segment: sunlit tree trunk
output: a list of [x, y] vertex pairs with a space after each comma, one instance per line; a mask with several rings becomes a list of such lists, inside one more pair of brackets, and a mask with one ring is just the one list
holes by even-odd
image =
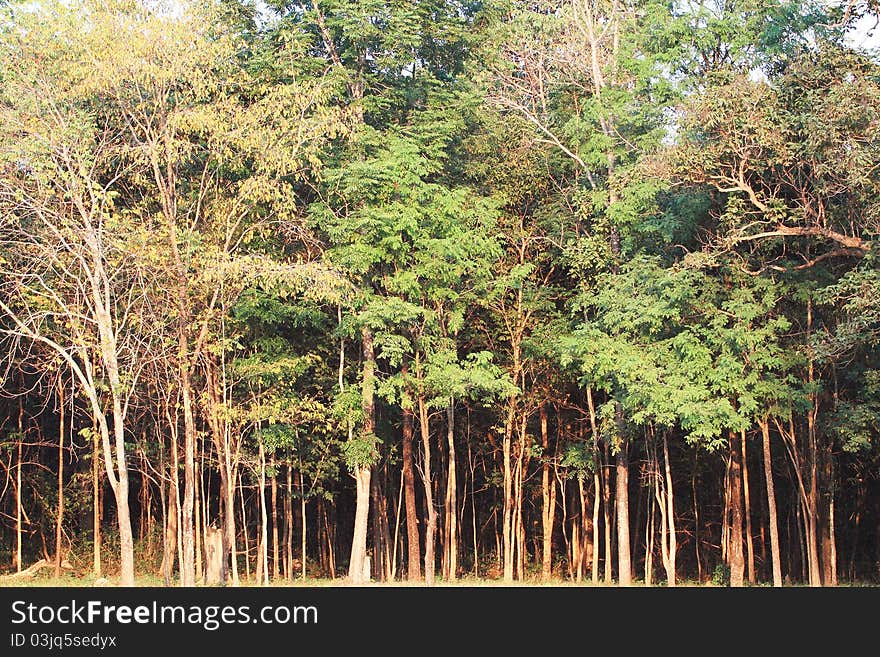
[[55, 550], [55, 577], [60, 579], [62, 558], [62, 525], [64, 509], [64, 492], [63, 485], [64, 463], [64, 444], [65, 422], [64, 391], [62, 378], [59, 372], [57, 383], [59, 406], [59, 425], [57, 489], [58, 497], [56, 517]]
[[279, 538], [278, 515], [278, 495], [277, 472], [277, 466], [274, 452], [270, 457], [270, 466], [272, 471], [271, 480], [271, 511], [272, 533], [272, 578], [277, 580], [280, 576], [280, 553]]
[[[356, 483], [356, 502], [355, 519], [349, 566], [349, 579], [354, 584], [361, 584], [366, 580], [365, 566], [367, 555], [367, 541], [370, 498], [371, 464], [357, 464], [353, 472]], [[372, 331], [367, 327], [362, 328], [363, 364], [362, 401], [362, 410], [364, 418], [363, 435], [370, 440], [374, 432], [374, 383], [375, 361]]]
[[747, 555], [747, 575], [749, 583], [753, 585], [756, 581], [755, 570], [755, 557], [752, 533], [750, 493], [749, 486], [747, 460], [747, 449], [746, 432], [742, 429], [741, 434], [742, 462], [743, 486], [744, 514], [745, 520], [746, 541]]
[[92, 492], [93, 520], [93, 573], [96, 579], [102, 577], [101, 546], [101, 526], [100, 473], [99, 464], [100, 460], [99, 445], [99, 436], [93, 425], [92, 440]]
[[415, 481], [413, 469], [413, 417], [411, 409], [404, 407], [403, 412], [402, 439], [402, 473], [404, 481], [404, 492], [406, 515], [408, 557], [407, 562], [408, 581], [417, 581], [421, 579], [420, 550], [420, 543], [415, 494]]
[[435, 540], [436, 514], [434, 507], [434, 499], [431, 480], [431, 458], [429, 421], [426, 401], [423, 395], [419, 394], [417, 401], [418, 407], [423, 454], [423, 470], [422, 474], [427, 514], [425, 537], [425, 547], [424, 568], [425, 584], [430, 585], [434, 584], [435, 564], [434, 544]]
[[445, 579], [450, 580], [457, 579], [458, 561], [457, 489], [456, 466], [456, 457], [454, 439], [454, 399], [450, 399], [446, 410], [447, 428], [447, 444], [448, 454], [446, 492], [444, 499], [445, 530], [446, 568]]
[[615, 457], [616, 484], [617, 524], [618, 548], [618, 581], [621, 586], [630, 586], [632, 582], [631, 565], [630, 531], [629, 524], [628, 471], [628, 442], [625, 437], [621, 437], [621, 443]]
[[730, 568], [730, 587], [742, 587], [744, 578], [743, 536], [742, 531], [743, 520], [742, 515], [742, 461], [741, 444], [734, 432], [730, 430], [729, 434], [730, 472], [730, 527], [728, 551]]
[[758, 422], [762, 432], [762, 439], [764, 470], [768, 508], [773, 584], [774, 588], [783, 586], [779, 538], [777, 508], [774, 481], [772, 471], [771, 445], [768, 419], [764, 418]]
[[552, 543], [555, 513], [555, 504], [556, 486], [551, 474], [551, 461], [549, 449], [548, 415], [546, 405], [541, 405], [540, 410], [540, 422], [543, 453], [542, 476], [542, 579], [549, 580], [552, 574]]

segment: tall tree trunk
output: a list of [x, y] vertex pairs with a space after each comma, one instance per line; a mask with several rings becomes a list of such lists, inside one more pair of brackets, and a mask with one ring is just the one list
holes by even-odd
[[241, 523], [244, 546], [243, 554], [245, 563], [245, 576], [247, 581], [251, 580], [250, 571], [250, 541], [248, 527], [244, 488], [242, 475], [239, 472], [238, 481], [238, 487], [241, 517]]
[[96, 579], [102, 577], [101, 544], [101, 510], [100, 487], [100, 467], [99, 436], [95, 426], [96, 422], [93, 423], [92, 442], [92, 466], [93, 537], [93, 573]]
[[269, 584], [268, 543], [268, 514], [266, 498], [266, 462], [265, 447], [261, 437], [259, 440], [259, 485], [260, 519], [260, 534], [258, 550], [257, 573], [257, 582], [268, 587]]
[[[301, 579], [305, 580], [307, 575], [307, 527], [308, 525], [306, 516], [307, 506], [307, 500], [302, 467], [300, 467], [299, 474], [300, 504], [301, 525], [302, 529], [301, 536]], [[330, 570], [335, 578], [335, 563], [333, 557], [333, 552], [331, 548]]]
[[728, 552], [730, 567], [730, 587], [743, 587], [744, 563], [743, 553], [742, 516], [742, 463], [741, 444], [734, 432], [730, 430], [729, 434], [730, 450], [730, 495], [731, 523]]
[[669, 453], [667, 434], [664, 430], [663, 437], [665, 509], [663, 516], [665, 532], [664, 541], [665, 554], [664, 559], [664, 566], [667, 576], [667, 585], [674, 588], [677, 583], [677, 569], [676, 565], [677, 553], [677, 538], [674, 508], [674, 492]]
[[616, 473], [616, 495], [618, 550], [618, 581], [621, 586], [630, 586], [632, 582], [629, 516], [628, 477], [628, 440], [621, 436], [621, 443], [615, 457]]
[[334, 519], [331, 523], [330, 513], [327, 509], [327, 505], [322, 505], [324, 526], [327, 543], [327, 557], [328, 569], [331, 577], [336, 578], [335, 543], [335, 529], [336, 525], [335, 518], [335, 507], [331, 500], [329, 505], [334, 515]]
[[205, 516], [202, 512], [203, 488], [203, 476], [204, 472], [203, 463], [203, 455], [199, 446], [197, 443], [195, 457], [194, 461], [195, 465], [194, 506], [194, 569], [196, 581], [204, 581], [203, 577], [204, 575], [202, 563], [202, 538], [204, 535], [204, 525], [206, 520]]
[[761, 434], [764, 451], [764, 480], [767, 485], [767, 505], [770, 527], [770, 557], [773, 564], [773, 586], [782, 587], [782, 562], [779, 545], [779, 520], [776, 509], [776, 488], [773, 483], [773, 463], [770, 448], [770, 421], [765, 418], [757, 422], [761, 428]]
[[470, 479], [471, 524], [473, 547], [473, 567], [474, 577], [480, 577], [480, 561], [479, 538], [477, 524], [475, 476], [476, 465], [473, 457], [470, 436], [470, 418], [468, 421], [468, 438], [467, 442]]
[[271, 483], [271, 510], [272, 532], [272, 578], [277, 580], [280, 576], [280, 553], [279, 538], [278, 515], [278, 497], [277, 468], [276, 459], [274, 453], [270, 456], [270, 466], [272, 470]]
[[403, 412], [402, 441], [402, 471], [404, 482], [404, 492], [406, 515], [408, 556], [407, 561], [408, 581], [417, 581], [421, 579], [420, 551], [420, 543], [417, 511], [416, 506], [413, 449], [413, 419], [412, 410], [404, 407]]
[[[645, 528], [644, 584], [647, 588], [653, 585], [653, 559], [656, 530], [655, 523], [656, 508], [660, 507], [663, 516], [664, 503], [659, 482], [659, 475], [657, 471], [659, 467], [656, 455], [656, 446], [649, 443], [647, 447], [649, 453], [647, 465], [650, 475], [647, 493], [647, 508]], [[666, 562], [665, 547], [665, 517], [660, 524], [662, 539], [663, 561]]]
[[454, 439], [454, 399], [450, 398], [447, 408], [447, 445], [448, 451], [447, 474], [447, 483], [444, 504], [445, 521], [444, 525], [447, 571], [444, 576], [451, 581], [457, 579], [458, 562], [457, 489], [455, 448]]
[[725, 470], [723, 482], [723, 514], [721, 526], [721, 555], [723, 563], [728, 566], [730, 565], [730, 557], [729, 553], [730, 541], [731, 490], [731, 462], [728, 454], [725, 460]]
[[755, 557], [752, 533], [751, 512], [749, 483], [747, 461], [747, 449], [746, 432], [742, 429], [741, 434], [743, 489], [744, 511], [746, 536], [747, 558], [747, 575], [749, 583], [753, 585], [756, 581], [755, 570]]
[[232, 585], [237, 588], [240, 584], [238, 566], [238, 554], [236, 545], [237, 535], [235, 517], [235, 483], [237, 479], [237, 468], [232, 468], [228, 452], [228, 441], [224, 440], [224, 444], [227, 452], [224, 456], [224, 461], [223, 468], [227, 473], [225, 489], [225, 499], [224, 510], [226, 517], [226, 538], [229, 548], [232, 579]]
[[542, 404], [540, 408], [540, 420], [543, 458], [542, 467], [542, 579], [546, 581], [550, 579], [552, 572], [552, 538], [554, 521], [555, 501], [555, 483], [551, 477], [551, 467], [549, 449], [548, 415], [546, 405]]
[[592, 451], [594, 492], [592, 516], [593, 528], [593, 549], [591, 569], [591, 581], [594, 585], [598, 584], [600, 543], [599, 538], [599, 522], [601, 487], [601, 458], [598, 447], [598, 430], [594, 403], [592, 395], [592, 390], [589, 386], [586, 391], [592, 439]]
[[602, 479], [603, 490], [602, 494], [603, 504], [604, 542], [604, 580], [606, 584], [610, 584], [613, 576], [612, 541], [611, 494], [611, 466], [608, 441], [604, 439], [603, 444], [603, 456]]
[[[188, 363], [182, 364], [180, 373], [181, 381], [181, 390], [183, 402], [184, 428], [184, 493], [182, 509], [182, 523], [181, 530], [183, 541], [183, 551], [181, 563], [181, 585], [185, 587], [191, 587], [195, 585], [194, 503], [195, 493], [195, 457], [196, 441], [192, 402], [192, 387]], [[188, 349], [185, 338], [181, 342], [180, 348], [182, 354], [186, 354]]]
[[403, 549], [403, 539], [400, 533], [401, 512], [403, 503], [404, 493], [404, 479], [402, 471], [401, 473], [400, 480], [395, 508], [395, 516], [393, 536], [392, 540], [391, 563], [389, 579], [396, 579], [398, 570], [398, 550], [402, 556]]
[[285, 514], [285, 578], [289, 583], [293, 578], [293, 552], [294, 530], [293, 497], [292, 466], [288, 461], [285, 468], [286, 478], [286, 492], [284, 508]]
[[512, 467], [512, 449], [515, 412], [515, 399], [510, 397], [502, 444], [503, 504], [502, 533], [503, 565], [503, 581], [508, 582], [513, 581], [514, 576], [513, 507], [514, 509]]
[[821, 484], [820, 508], [819, 513], [821, 528], [820, 532], [821, 550], [822, 579], [823, 585], [832, 586], [837, 585], [836, 568], [836, 547], [834, 537], [833, 518], [834, 496], [834, 482], [833, 461], [830, 441], [825, 439], [819, 450], [819, 477]]
[[434, 584], [435, 565], [434, 546], [435, 540], [436, 512], [434, 508], [434, 501], [431, 478], [431, 458], [429, 421], [426, 401], [423, 395], [419, 394], [417, 402], [419, 415], [423, 452], [423, 479], [427, 517], [425, 537], [425, 553], [424, 564], [425, 584], [430, 585]]
[[[806, 529], [808, 543], [809, 581], [811, 586], [822, 586], [822, 576], [819, 555], [819, 473], [818, 468], [819, 454], [817, 422], [819, 407], [819, 400], [818, 393], [814, 391], [810, 393], [811, 408], [807, 414], [808, 429], [809, 488], [805, 512], [807, 516]], [[812, 350], [809, 346], [812, 328], [812, 300], [807, 298], [807, 324], [806, 337], [809, 360], [807, 377], [809, 385], [812, 389], [815, 379], [814, 364]]]
[[[110, 477], [111, 487], [113, 491], [117, 509], [117, 521], [120, 539], [120, 586], [134, 586], [135, 582], [134, 557], [133, 551], [134, 547], [129, 502], [129, 486], [128, 471], [125, 454], [122, 408], [117, 397], [114, 397], [113, 404], [115, 454], [116, 458], [116, 475]], [[110, 437], [106, 422], [102, 416], [99, 420], [104, 446], [105, 467], [111, 476], [113, 470], [113, 457], [110, 446]], [[116, 385], [120, 385], [118, 377], [116, 377]]]
[[592, 558], [592, 556], [588, 542], [589, 517], [587, 514], [587, 494], [584, 483], [585, 478], [578, 476], [578, 493], [579, 511], [576, 532], [578, 539], [579, 552], [577, 556], [576, 563], [575, 579], [579, 582], [582, 581], [584, 567], [587, 560]]
[[22, 572], [22, 547], [23, 525], [22, 488], [22, 465], [23, 461], [22, 446], [24, 438], [23, 423], [23, 402], [20, 398], [19, 403], [18, 426], [18, 432], [16, 442], [17, 449], [16, 472], [16, 481], [15, 485], [16, 495], [16, 541], [15, 562], [16, 572]]
[[59, 414], [58, 464], [57, 486], [58, 498], [56, 518], [55, 551], [55, 578], [60, 578], [61, 574], [62, 552], [62, 526], [64, 507], [63, 475], [64, 471], [64, 444], [65, 422], [64, 391], [62, 378], [59, 372], [58, 382]]
[[[367, 543], [370, 497], [371, 465], [367, 463], [356, 464], [354, 475], [356, 482], [356, 501], [355, 520], [349, 566], [349, 579], [354, 584], [362, 584], [368, 577], [365, 568], [367, 557]], [[363, 354], [362, 408], [364, 419], [363, 438], [372, 442], [374, 434], [374, 382], [375, 360], [372, 331], [365, 326], [361, 330]]]

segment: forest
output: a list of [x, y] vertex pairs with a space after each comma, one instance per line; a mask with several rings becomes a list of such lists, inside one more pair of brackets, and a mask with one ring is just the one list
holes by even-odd
[[629, 586], [859, 586], [880, 584], [880, 303], [880, 52], [863, 39], [880, 21], [877, 0], [1, 0], [0, 22], [0, 581], [53, 577], [56, 582], [162, 586], [405, 583], [421, 586], [479, 582]]

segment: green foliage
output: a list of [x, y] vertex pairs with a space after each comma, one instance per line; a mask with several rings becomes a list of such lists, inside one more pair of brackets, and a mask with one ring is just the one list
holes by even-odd
[[559, 466], [567, 470], [569, 478], [575, 478], [583, 480], [592, 474], [594, 467], [593, 451], [591, 447], [581, 442], [575, 442], [567, 444], [560, 460]]
[[361, 434], [344, 442], [341, 447], [345, 463], [349, 469], [353, 471], [360, 468], [364, 468], [373, 465], [378, 457], [377, 449], [381, 442], [374, 434]]

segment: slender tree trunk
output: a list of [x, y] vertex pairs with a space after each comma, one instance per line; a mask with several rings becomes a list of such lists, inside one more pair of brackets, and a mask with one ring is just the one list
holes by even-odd
[[[134, 547], [129, 502], [129, 486], [128, 471], [125, 455], [123, 423], [121, 408], [118, 399], [114, 399], [114, 433], [116, 457], [116, 477], [111, 479], [111, 486], [113, 490], [117, 509], [117, 521], [120, 538], [120, 586], [134, 586], [135, 582], [134, 557], [133, 551]], [[102, 425], [106, 469], [112, 470], [112, 457], [110, 452], [109, 434], [106, 427], [106, 422], [102, 423], [100, 418], [98, 423]]]
[[747, 460], [747, 449], [746, 432], [742, 429], [741, 434], [742, 458], [743, 492], [747, 556], [747, 576], [750, 584], [756, 584], [755, 565], [755, 557], [752, 532], [750, 496]]
[[578, 537], [579, 552], [576, 564], [576, 581], [580, 582], [583, 578], [583, 570], [587, 560], [592, 558], [587, 540], [589, 517], [587, 513], [587, 492], [584, 485], [585, 477], [578, 477], [578, 484], [579, 510], [577, 531]]
[[833, 524], [834, 484], [833, 462], [830, 441], [824, 440], [819, 450], [820, 465], [819, 470], [819, 478], [821, 482], [820, 510], [819, 514], [821, 527], [820, 535], [821, 547], [822, 582], [827, 586], [833, 586], [837, 585], [836, 570], [836, 549]]
[[694, 539], [695, 559], [697, 567], [697, 579], [698, 583], [702, 583], [702, 563], [700, 549], [701, 534], [700, 533], [700, 521], [696, 482], [697, 474], [698, 453], [695, 449], [694, 454], [694, 459], [692, 469], [691, 483], [694, 518]]
[[425, 549], [424, 572], [426, 585], [433, 585], [435, 569], [434, 544], [435, 540], [436, 514], [434, 507], [433, 494], [431, 482], [431, 459], [429, 422], [425, 397], [420, 394], [418, 398], [418, 408], [423, 451], [423, 480], [427, 513], [425, 540]]
[[628, 488], [628, 446], [626, 438], [621, 437], [621, 443], [616, 456], [616, 492], [617, 514], [618, 558], [618, 581], [621, 586], [630, 586], [632, 582], [631, 565]]
[[508, 582], [513, 581], [514, 576], [513, 511], [514, 506], [512, 472], [512, 447], [514, 426], [515, 404], [515, 399], [511, 397], [509, 401], [507, 420], [505, 424], [502, 449], [503, 496], [504, 500], [502, 526], [503, 574], [503, 581]]
[[480, 571], [479, 566], [480, 562], [479, 539], [477, 524], [475, 477], [475, 472], [476, 466], [473, 458], [470, 437], [470, 423], [468, 426], [468, 439], [467, 444], [470, 481], [471, 523], [473, 545], [473, 571], [476, 578], [480, 577]]
[[416, 508], [413, 448], [413, 418], [411, 409], [403, 408], [402, 447], [402, 474], [404, 481], [404, 491], [406, 514], [408, 556], [407, 561], [408, 581], [417, 581], [421, 579], [420, 551], [420, 543], [417, 512]]
[[[649, 446], [649, 460], [648, 467], [651, 471], [651, 475], [647, 493], [647, 508], [645, 528], [644, 584], [647, 588], [653, 585], [653, 559], [655, 536], [656, 532], [655, 523], [656, 508], [660, 507], [662, 516], [663, 502], [658, 481], [659, 477], [656, 471], [659, 467], [655, 452], [655, 446]], [[665, 519], [662, 519], [660, 526], [662, 534], [662, 547], [665, 553]]]
[[[356, 482], [356, 503], [355, 520], [349, 566], [349, 579], [354, 584], [362, 584], [368, 577], [365, 568], [367, 557], [367, 540], [370, 500], [371, 465], [366, 463], [356, 465], [354, 475]], [[374, 383], [375, 361], [372, 332], [366, 325], [362, 330], [363, 363], [362, 408], [364, 417], [363, 438], [372, 442], [374, 433]]]
[[268, 541], [268, 518], [266, 496], [266, 462], [265, 447], [261, 437], [259, 440], [259, 462], [260, 467], [259, 476], [260, 514], [260, 532], [257, 573], [257, 579], [259, 583], [265, 586], [269, 586]]
[[200, 455], [201, 449], [197, 443], [195, 457], [194, 461], [195, 465], [194, 506], [194, 563], [195, 581], [203, 581], [202, 556], [202, 538], [204, 535], [204, 524], [206, 519], [202, 511], [203, 477], [203, 455]]
[[181, 531], [183, 542], [183, 549], [181, 561], [181, 587], [191, 587], [195, 585], [195, 537], [194, 532], [195, 488], [196, 483], [195, 470], [196, 433], [193, 412], [192, 387], [188, 357], [188, 344], [185, 334], [185, 327], [180, 327], [181, 335], [179, 345], [181, 352], [180, 376], [181, 394], [183, 405], [184, 427], [184, 494], [183, 498]]
[[[305, 580], [307, 575], [307, 522], [306, 518], [307, 504], [306, 493], [302, 468], [300, 466], [299, 477], [300, 500], [301, 528], [302, 526], [301, 539], [301, 579]], [[331, 546], [330, 557], [330, 568], [333, 575], [335, 578], [335, 562], [333, 558], [332, 544]]]
[[101, 544], [101, 526], [100, 473], [99, 464], [100, 460], [99, 445], [99, 434], [93, 425], [92, 439], [93, 438], [92, 450], [93, 520], [93, 572], [96, 579], [102, 577]]
[[224, 462], [223, 467], [227, 474], [226, 478], [224, 511], [226, 515], [226, 523], [227, 541], [229, 546], [232, 581], [234, 587], [240, 586], [238, 567], [238, 554], [236, 545], [237, 535], [235, 517], [235, 483], [237, 479], [237, 467], [233, 467], [229, 453], [228, 428], [224, 432]]
[[608, 441], [606, 439], [603, 443], [603, 465], [602, 469], [603, 501], [604, 545], [604, 580], [606, 584], [611, 584], [613, 575], [612, 539], [611, 498], [611, 468]]
[[60, 578], [61, 574], [62, 552], [62, 526], [64, 507], [63, 475], [64, 471], [64, 445], [65, 423], [64, 392], [62, 377], [59, 372], [58, 382], [59, 412], [58, 466], [57, 486], [58, 498], [56, 520], [55, 549], [55, 579]]
[[447, 569], [446, 578], [451, 581], [457, 579], [458, 561], [457, 545], [458, 541], [457, 510], [457, 491], [456, 462], [454, 438], [454, 399], [450, 399], [447, 408], [447, 443], [448, 453], [446, 494], [444, 500], [445, 522], [445, 541]]
[[391, 563], [389, 579], [396, 579], [397, 573], [397, 568], [398, 548], [402, 556], [403, 540], [400, 531], [400, 524], [404, 493], [404, 478], [401, 471], [400, 481], [397, 498], [395, 516], [394, 529], [392, 541], [392, 547]]
[[23, 402], [20, 398], [19, 403], [17, 447], [16, 474], [16, 545], [15, 560], [16, 572], [22, 572], [22, 547], [23, 525], [22, 488], [22, 446], [24, 438], [23, 423]]
[[[808, 430], [809, 481], [810, 483], [805, 512], [807, 516], [806, 531], [808, 539], [809, 579], [811, 586], [822, 586], [822, 576], [819, 555], [819, 474], [818, 470], [819, 452], [817, 429], [817, 420], [819, 408], [819, 397], [815, 391], [810, 393], [811, 407], [807, 414]], [[812, 387], [815, 381], [814, 364], [812, 350], [809, 346], [812, 327], [812, 300], [807, 298], [807, 329], [806, 334], [808, 357], [808, 384]]]
[[244, 496], [245, 496], [242, 475], [239, 473], [238, 482], [239, 497], [242, 523], [242, 531], [244, 542], [244, 548], [245, 574], [247, 582], [251, 580], [250, 571], [250, 541], [247, 518], [246, 507]]
[[[331, 523], [328, 511], [326, 505], [322, 505], [324, 527], [327, 541], [327, 559], [328, 569], [331, 577], [336, 578], [335, 552], [335, 521]], [[331, 509], [334, 508], [330, 502]]]
[[667, 575], [667, 585], [674, 588], [677, 583], [677, 538], [674, 507], [674, 491], [668, 445], [668, 437], [665, 431], [663, 437], [664, 470], [666, 511], [665, 516], [666, 526], [668, 530], [666, 538], [666, 557], [664, 564]]
[[600, 543], [599, 534], [599, 522], [601, 487], [601, 458], [598, 447], [598, 430], [594, 403], [592, 395], [592, 390], [589, 386], [586, 391], [586, 397], [588, 404], [589, 416], [592, 438], [593, 480], [594, 491], [592, 517], [593, 527], [593, 549], [591, 569], [591, 581], [593, 585], [598, 584]]
[[292, 465], [288, 462], [285, 469], [286, 473], [285, 524], [285, 577], [288, 582], [292, 581], [293, 577], [293, 552], [294, 530], [293, 497]]
[[550, 471], [551, 465], [550, 461], [549, 446], [548, 415], [546, 405], [540, 406], [540, 420], [543, 456], [542, 473], [542, 579], [546, 581], [550, 579], [552, 572], [552, 541], [555, 501], [552, 497], [551, 490], [555, 493], [555, 483], [552, 479]]
[[730, 492], [731, 524], [728, 551], [730, 566], [730, 587], [742, 587], [744, 570], [742, 524], [742, 463], [741, 444], [732, 430], [729, 435], [730, 449]]
[[272, 470], [271, 483], [271, 509], [272, 531], [272, 578], [277, 580], [280, 576], [280, 552], [279, 539], [278, 516], [278, 496], [277, 473], [277, 466], [274, 452], [270, 458], [270, 466]]
[[721, 554], [723, 563], [729, 566], [730, 562], [729, 548], [730, 544], [730, 526], [731, 504], [731, 462], [728, 454], [725, 460], [725, 472], [723, 482], [723, 514], [721, 526]]

